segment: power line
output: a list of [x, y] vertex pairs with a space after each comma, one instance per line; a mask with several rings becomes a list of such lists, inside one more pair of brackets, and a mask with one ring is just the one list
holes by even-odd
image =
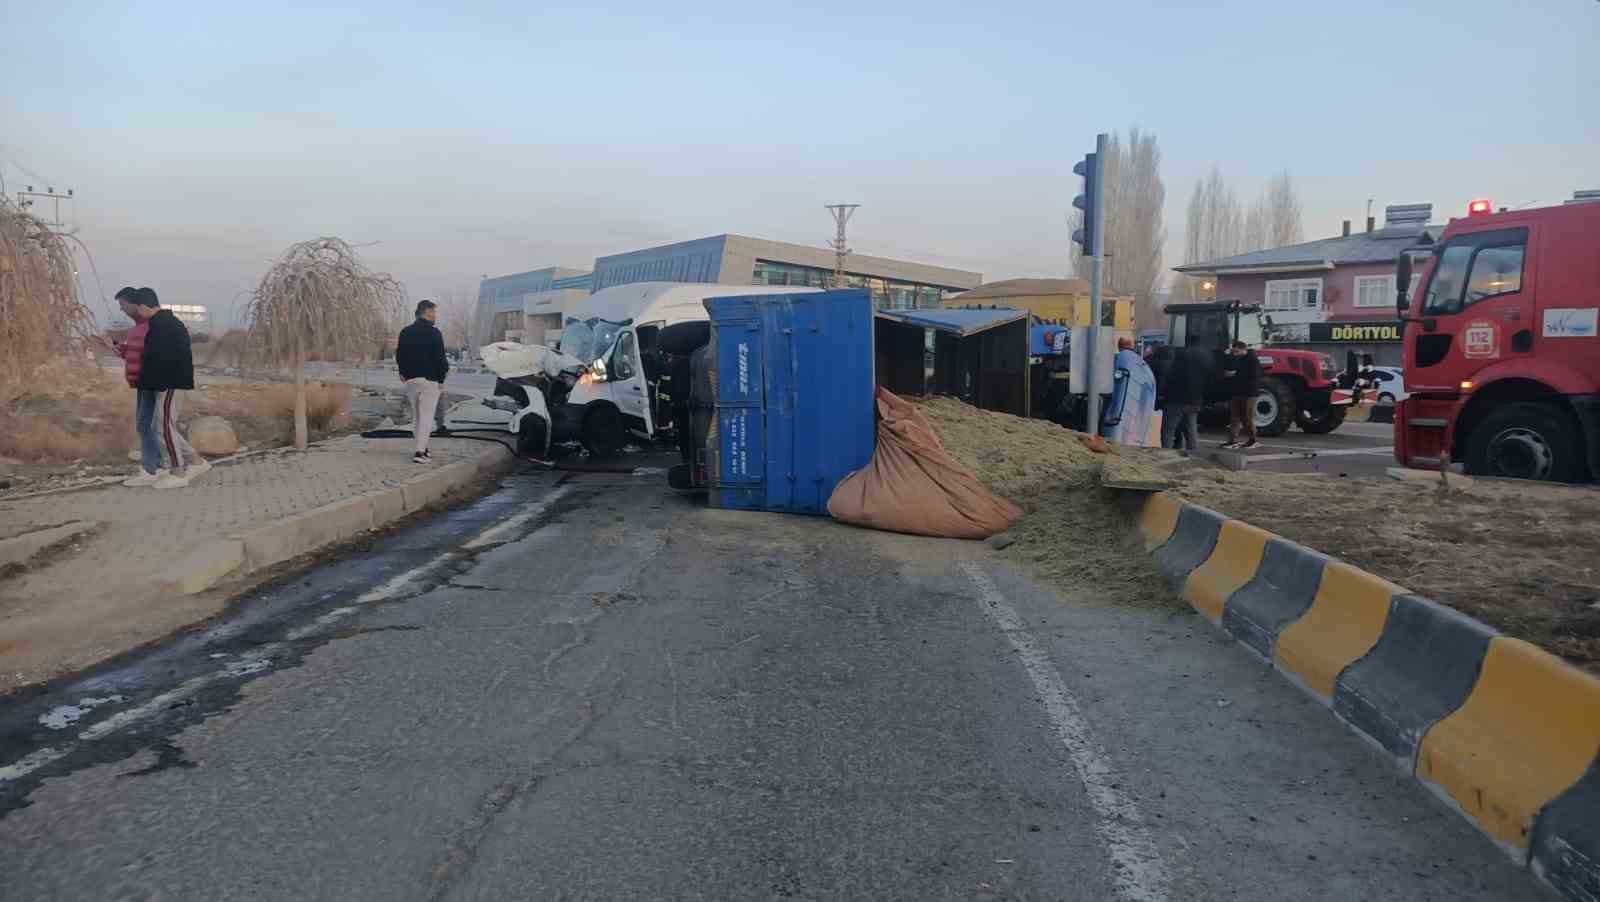
[[824, 205], [830, 212], [836, 224], [836, 236], [829, 244], [834, 249], [836, 261], [833, 288], [840, 288], [844, 285], [845, 259], [850, 252], [846, 237], [846, 226], [854, 211], [859, 208], [859, 204]]
[[26, 198], [48, 198], [54, 200], [54, 209], [53, 220], [50, 224], [52, 228], [59, 230], [63, 224], [60, 217], [60, 200], [75, 200], [75, 194], [73, 189], [67, 189], [65, 194], [57, 193], [53, 186], [48, 186], [44, 192], [35, 191], [33, 185], [28, 185], [26, 191], [17, 191], [18, 203], [20, 208], [25, 211], [34, 205], [34, 201]]

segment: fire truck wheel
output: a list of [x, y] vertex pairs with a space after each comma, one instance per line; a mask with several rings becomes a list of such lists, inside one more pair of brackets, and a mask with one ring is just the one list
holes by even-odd
[[1298, 413], [1297, 398], [1292, 388], [1277, 378], [1263, 379], [1254, 407], [1255, 423], [1258, 435], [1262, 437], [1276, 437], [1286, 432], [1295, 421]]
[[1569, 417], [1552, 405], [1533, 402], [1518, 402], [1496, 409], [1475, 427], [1467, 440], [1466, 464], [1469, 472], [1478, 475], [1566, 482], [1575, 482], [1582, 477], [1581, 445], [1577, 432]]
[[1305, 409], [1300, 410], [1296, 421], [1301, 430], [1309, 434], [1321, 435], [1331, 433], [1340, 427], [1345, 420], [1348, 412], [1348, 406], [1330, 406], [1315, 414]]

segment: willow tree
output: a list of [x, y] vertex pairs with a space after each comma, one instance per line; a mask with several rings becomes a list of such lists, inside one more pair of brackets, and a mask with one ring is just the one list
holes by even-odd
[[95, 320], [78, 295], [75, 263], [69, 236], [57, 231], [18, 205], [0, 195], [0, 400], [24, 389], [40, 367], [55, 355], [87, 349], [96, 334]]
[[339, 360], [366, 358], [373, 346], [373, 338], [393, 322], [404, 304], [404, 290], [390, 274], [370, 271], [346, 242], [337, 238], [325, 237], [292, 245], [263, 277], [252, 296], [247, 310], [249, 351], [254, 359], [291, 368], [294, 381], [294, 438], [297, 449], [308, 447], [305, 364], [310, 357]]

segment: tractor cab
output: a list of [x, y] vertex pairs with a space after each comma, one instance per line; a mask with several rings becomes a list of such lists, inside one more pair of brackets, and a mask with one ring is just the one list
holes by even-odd
[[1262, 373], [1262, 382], [1254, 412], [1258, 434], [1268, 437], [1280, 435], [1293, 424], [1314, 435], [1330, 432], [1342, 424], [1353, 394], [1334, 385], [1339, 368], [1333, 356], [1308, 350], [1276, 347], [1263, 354], [1274, 334], [1272, 318], [1262, 313], [1260, 305], [1231, 300], [1226, 301], [1172, 304], [1166, 307], [1169, 318], [1168, 343], [1177, 348], [1198, 347], [1207, 350], [1215, 360], [1206, 394], [1208, 402], [1217, 403], [1227, 401], [1222, 379], [1227, 348], [1236, 340], [1257, 351]]
[[1169, 323], [1168, 343], [1175, 347], [1199, 346], [1215, 351], [1220, 355], [1233, 340], [1243, 340], [1249, 347], [1258, 349], [1266, 345], [1266, 334], [1271, 325], [1270, 317], [1261, 316], [1259, 305], [1247, 305], [1236, 300], [1232, 301], [1188, 303], [1168, 305]]

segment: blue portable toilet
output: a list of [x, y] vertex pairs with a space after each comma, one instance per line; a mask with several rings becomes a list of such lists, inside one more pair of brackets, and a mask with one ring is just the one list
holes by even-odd
[[710, 504], [716, 507], [826, 515], [828, 499], [840, 481], [869, 462], [875, 447], [874, 309], [866, 290], [854, 289], [807, 293], [710, 298], [705, 301], [711, 324], [710, 352], [713, 413], [706, 440]]

